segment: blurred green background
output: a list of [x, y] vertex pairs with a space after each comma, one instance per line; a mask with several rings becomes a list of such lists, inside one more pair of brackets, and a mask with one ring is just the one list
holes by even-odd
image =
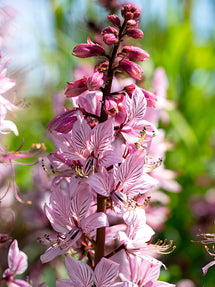
[[[177, 248], [172, 254], [164, 256], [163, 261], [167, 265], [169, 272], [162, 272], [161, 279], [174, 283], [184, 278], [191, 279], [197, 286], [214, 287], [215, 266], [210, 269], [204, 278], [200, 269], [212, 259], [206, 252], [201, 244], [190, 242], [197, 239], [196, 234], [200, 231], [214, 232], [215, 206], [215, 92], [215, 2], [211, 0], [184, 1], [180, 0], [143, 0], [137, 2], [143, 13], [140, 24], [144, 31], [144, 38], [136, 41], [145, 50], [150, 53], [150, 61], [144, 64], [147, 87], [150, 88], [152, 75], [156, 67], [162, 66], [166, 71], [169, 83], [168, 98], [175, 103], [176, 109], [169, 111], [170, 123], [165, 127], [167, 139], [174, 144], [174, 149], [167, 153], [165, 163], [166, 168], [176, 171], [178, 175], [177, 179], [183, 188], [180, 193], [168, 193], [171, 199], [169, 206], [171, 211], [163, 232], [161, 238], [173, 239]], [[30, 148], [32, 143], [45, 141], [48, 153], [54, 149], [48, 138], [46, 129], [47, 125], [54, 115], [54, 111], [57, 107], [55, 95], [61, 92], [62, 104], [64, 100], [63, 91], [67, 81], [72, 81], [73, 69], [80, 64], [88, 63], [88, 60], [81, 60], [73, 57], [71, 51], [76, 44], [85, 42], [89, 35], [92, 39], [98, 27], [103, 28], [107, 25], [106, 17], [110, 12], [95, 1], [50, 0], [30, 1], [24, 1], [18, 0], [15, 8], [18, 12], [16, 17], [20, 34], [9, 41], [17, 47], [8, 51], [14, 56], [11, 65], [11, 75], [17, 79], [17, 91], [19, 96], [26, 99], [30, 106], [23, 110], [18, 112], [13, 120], [17, 125], [20, 134], [18, 138], [14, 136], [7, 136], [6, 142], [10, 150], [16, 150], [24, 137], [24, 149]], [[31, 187], [30, 169], [26, 167], [18, 167], [16, 171], [17, 182], [21, 189], [26, 191]], [[47, 280], [51, 280], [53, 274], [51, 270], [46, 275]], [[89, 61], [94, 64], [93, 59]]]

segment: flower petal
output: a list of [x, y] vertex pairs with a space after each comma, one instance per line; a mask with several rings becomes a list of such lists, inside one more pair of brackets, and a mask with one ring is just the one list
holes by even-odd
[[119, 272], [119, 264], [109, 259], [107, 259], [103, 257], [97, 265], [94, 272], [94, 280], [97, 287], [104, 287], [111, 286], [112, 283], [117, 279]]
[[84, 262], [76, 260], [69, 254], [66, 254], [66, 258], [65, 261], [68, 274], [71, 280], [71, 283], [75, 283], [78, 285], [69, 285], [72, 286], [78, 286], [91, 287], [93, 283], [93, 270]]
[[9, 267], [15, 276], [15, 274], [21, 274], [26, 270], [28, 265], [27, 262], [27, 257], [25, 253], [19, 250], [17, 240], [14, 240], [11, 245], [9, 250], [8, 257], [8, 263]]

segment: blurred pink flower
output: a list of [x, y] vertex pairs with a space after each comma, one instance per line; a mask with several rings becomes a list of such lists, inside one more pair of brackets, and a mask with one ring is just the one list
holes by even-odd
[[4, 271], [3, 276], [3, 280], [5, 280], [8, 287], [31, 287], [31, 285], [25, 281], [20, 279], [14, 279], [15, 274], [16, 275], [21, 274], [26, 270], [28, 265], [27, 261], [27, 257], [25, 253], [19, 250], [17, 240], [14, 240], [11, 245], [9, 249], [8, 256], [8, 264], [9, 268]]

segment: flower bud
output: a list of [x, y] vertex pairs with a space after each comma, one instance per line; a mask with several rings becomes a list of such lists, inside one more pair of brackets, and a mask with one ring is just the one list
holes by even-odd
[[144, 72], [141, 66], [127, 59], [124, 59], [119, 62], [119, 68], [124, 71], [128, 73], [128, 75], [137, 80], [141, 80], [142, 74]]
[[142, 90], [147, 101], [147, 106], [150, 107], [155, 108], [156, 103], [157, 101], [157, 97], [151, 92], [144, 89], [142, 89]]
[[143, 34], [142, 30], [135, 28], [131, 28], [127, 29], [127, 33], [126, 31], [127, 36], [131, 37], [135, 39], [143, 38], [144, 34]]
[[[109, 97], [108, 96], [105, 100], [104, 108], [106, 113], [112, 116], [113, 117], [115, 117], [115, 123], [116, 125], [120, 125], [125, 122], [127, 115], [126, 109], [124, 104], [123, 104], [121, 100], [120, 103], [118, 98], [114, 99]], [[123, 100], [123, 96], [122, 94], [122, 98]]]
[[127, 20], [132, 20], [130, 19], [138, 20], [140, 16], [140, 11], [137, 9], [138, 8], [130, 4], [125, 4], [121, 9], [121, 15]]
[[104, 49], [101, 45], [97, 44], [94, 44], [88, 37], [88, 43], [86, 44], [80, 44], [76, 46], [75, 47], [73, 50], [73, 55], [80, 58], [86, 58], [96, 56], [102, 56], [104, 53]]
[[110, 27], [106, 27], [102, 32], [103, 38], [103, 42], [104, 40], [105, 44], [110, 45], [114, 44], [118, 42], [118, 32], [115, 28], [108, 26]]
[[93, 75], [89, 77], [88, 78], [86, 83], [87, 85], [88, 90], [91, 91], [97, 90], [103, 85], [104, 81], [103, 79], [104, 73], [98, 71], [94, 73], [93, 74]]
[[133, 91], [135, 90], [136, 86], [135, 84], [131, 84], [126, 86], [125, 85], [124, 89], [126, 93], [127, 93], [130, 98], [132, 98]]
[[123, 47], [122, 53], [126, 55], [126, 57], [130, 58], [132, 60], [140, 61], [144, 61], [150, 57], [150, 56], [147, 52], [140, 48], [135, 46], [127, 46]]
[[115, 14], [111, 15], [110, 15], [107, 17], [110, 22], [115, 26], [119, 28], [121, 27], [121, 25], [119, 17]]
[[135, 20], [131, 19], [132, 20], [127, 21], [127, 26], [129, 27], [133, 27], [134, 28], [138, 27], [139, 22]]
[[52, 119], [48, 125], [48, 128], [50, 132], [55, 131], [60, 133], [67, 134], [73, 127], [74, 122], [77, 120], [77, 116], [74, 110], [69, 110], [62, 114], [58, 116], [57, 116], [53, 119]]
[[67, 86], [65, 88], [65, 93], [66, 97], [75, 97], [79, 95], [85, 91], [87, 90], [86, 81], [87, 83], [87, 78], [85, 77], [81, 79], [73, 82], [69, 82]]

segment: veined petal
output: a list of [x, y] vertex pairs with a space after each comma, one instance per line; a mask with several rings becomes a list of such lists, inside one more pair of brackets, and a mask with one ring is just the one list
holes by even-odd
[[94, 279], [96, 286], [97, 287], [104, 287], [111, 286], [112, 283], [117, 279], [119, 272], [119, 264], [109, 259], [107, 259], [103, 257], [97, 265], [94, 272]]
[[66, 260], [65, 258], [66, 267], [68, 274], [71, 280], [71, 283], [77, 283], [77, 285], [69, 285], [72, 286], [78, 286], [91, 287], [93, 283], [93, 270], [84, 262], [76, 260], [69, 254], [66, 254]]
[[105, 227], [105, 226], [109, 226], [108, 220], [106, 214], [102, 212], [100, 212], [92, 214], [86, 218], [84, 218], [81, 222], [81, 227], [83, 231], [83, 232], [88, 234], [93, 231], [94, 231], [98, 228]]
[[52, 193], [50, 198], [50, 202], [49, 206], [45, 204], [45, 211], [46, 215], [50, 222], [54, 230], [61, 233], [66, 233], [71, 230], [74, 224], [72, 220], [71, 204], [71, 200], [67, 194], [56, 187], [54, 191]]
[[161, 264], [157, 262], [154, 262], [154, 263], [147, 260], [142, 260], [141, 265], [141, 274], [139, 274], [140, 278], [140, 284], [144, 286], [147, 282], [152, 281], [156, 281], [158, 278], [160, 274], [160, 270]]
[[115, 182], [117, 186], [119, 182], [120, 183], [119, 190], [123, 190], [123, 193], [128, 193], [130, 188], [135, 188], [136, 185], [140, 185], [142, 182], [143, 167], [144, 163], [145, 153], [144, 151], [138, 151], [128, 156], [126, 159], [117, 170]]
[[79, 223], [85, 217], [88, 210], [92, 201], [92, 196], [90, 192], [85, 183], [83, 183], [84, 187], [87, 187], [83, 189], [82, 188], [81, 192], [77, 192], [77, 193], [74, 197], [71, 202], [71, 208], [73, 215], [74, 216], [75, 216]]
[[40, 256], [40, 259], [42, 263], [46, 263], [53, 260], [56, 257], [67, 252], [71, 247], [72, 246], [68, 246], [68, 248], [64, 250], [65, 249], [62, 249], [58, 246], [56, 244], [56, 247], [49, 247], [45, 252], [45, 253]]
[[113, 138], [114, 126], [114, 119], [111, 118], [109, 119], [103, 123], [97, 124], [99, 125], [95, 126], [92, 132], [91, 141], [90, 143], [93, 151], [94, 151], [95, 157], [99, 156], [99, 154], [103, 152], [107, 149], [110, 149], [111, 147], [111, 142], [113, 141], [114, 137]]
[[74, 147], [76, 149], [86, 151], [84, 150], [89, 150], [89, 143], [90, 139], [91, 129], [81, 114], [78, 114], [77, 121], [74, 123], [72, 131], [72, 138], [71, 140]]
[[142, 120], [145, 114], [146, 110], [147, 102], [145, 98], [144, 94], [140, 88], [136, 86], [136, 87], [132, 94], [132, 98], [130, 99], [128, 96], [126, 99], [126, 108], [128, 116], [128, 118], [131, 122], [131, 120], [138, 121]]
[[88, 177], [87, 182], [94, 190], [95, 192], [104, 196], [109, 196], [111, 191], [113, 187], [113, 179], [110, 174], [109, 174], [105, 168], [102, 168], [98, 173], [92, 174]]
[[133, 144], [139, 141], [140, 137], [140, 134], [136, 132], [133, 128], [134, 127], [128, 126], [130, 125], [125, 125], [120, 131], [124, 138], [128, 144]]

